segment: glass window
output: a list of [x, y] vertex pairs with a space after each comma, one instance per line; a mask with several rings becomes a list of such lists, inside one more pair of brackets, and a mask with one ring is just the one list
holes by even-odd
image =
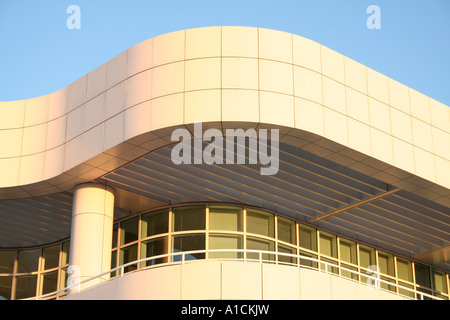
[[142, 215], [142, 219], [141, 224], [142, 233], [141, 234], [143, 238], [159, 234], [168, 233], [168, 224], [169, 212], [168, 208], [163, 210], [159, 210], [154, 212], [150, 212]]
[[5, 251], [0, 251], [0, 273], [13, 273], [14, 263], [16, 254], [16, 250], [3, 250]]
[[173, 209], [174, 227], [174, 231], [199, 230], [204, 230], [206, 224], [205, 217], [206, 207], [202, 206], [192, 206], [190, 207], [181, 207]]
[[[142, 242], [141, 249], [141, 259], [166, 254], [168, 253], [168, 237], [162, 237]], [[158, 258], [160, 259], [144, 261], [141, 265], [141, 267], [144, 267], [162, 263], [165, 263], [169, 260], [166, 258]]]
[[[137, 253], [137, 248], [138, 250], [137, 244], [136, 244], [124, 248], [120, 250], [120, 254], [119, 263], [121, 265], [134, 261], [136, 261], [138, 256]], [[125, 267], [124, 272], [129, 272], [137, 269], [137, 264], [132, 264], [132, 265]]]
[[3, 276], [5, 277], [0, 277], [0, 300], [10, 300], [11, 298], [12, 278], [13, 277]]
[[397, 258], [396, 257], [397, 265], [397, 276], [399, 279], [407, 281], [412, 282], [412, 268], [411, 261], [405, 259]]
[[330, 259], [322, 257], [319, 259], [325, 263], [320, 262], [322, 263], [319, 264], [321, 270], [326, 270], [324, 271], [329, 272], [337, 274], [339, 273], [338, 268], [333, 267], [332, 265], [336, 265], [338, 264], [337, 261]]
[[67, 267], [63, 268], [62, 267], [59, 282], [59, 288], [57, 289], [62, 289], [66, 287], [67, 287], [67, 282], [68, 278]]
[[43, 258], [44, 268], [45, 270], [54, 268], [59, 266], [59, 245], [54, 245], [56, 246], [47, 247], [43, 248]]
[[31, 297], [35, 297], [36, 295], [37, 275], [31, 275], [29, 276], [21, 276], [16, 278], [15, 299], [22, 299]]
[[447, 292], [446, 276], [444, 272], [434, 269], [433, 270], [433, 286], [434, 290], [444, 293], [448, 293]]
[[112, 244], [112, 248], [116, 248], [117, 247], [118, 239], [118, 223], [115, 223], [113, 226], [113, 231]]
[[18, 273], [24, 273], [33, 272], [38, 270], [38, 265], [40, 254], [40, 249], [34, 249], [30, 250], [22, 250], [18, 252]]
[[111, 269], [112, 269], [118, 266], [117, 263], [117, 250], [113, 250], [115, 251], [112, 251], [111, 260]]
[[[374, 274], [375, 269], [371, 269], [375, 266], [376, 268], [375, 259], [375, 252], [373, 248], [363, 246], [359, 246], [359, 264], [361, 268], [360, 272], [373, 276]], [[375, 285], [374, 280], [370, 278], [365, 277], [361, 277], [361, 282], [364, 282], [371, 285]]]
[[357, 264], [356, 242], [345, 239], [339, 239], [339, 251], [341, 266], [350, 270], [341, 270], [341, 275], [348, 278], [353, 279], [358, 279], [358, 275], [351, 271], [357, 271], [357, 268], [349, 264]]
[[[211, 234], [209, 237], [209, 249], [242, 249], [243, 245], [242, 236], [235, 235], [215, 234]], [[214, 259], [235, 259], [242, 258], [242, 252], [213, 252], [209, 254], [209, 258]]]
[[42, 275], [43, 284], [42, 285], [42, 294], [45, 294], [53, 292], [57, 290], [58, 271], [57, 270]]
[[344, 262], [345, 262], [353, 264], [357, 264], [356, 243], [352, 241], [343, 239], [339, 239], [340, 260]]
[[317, 251], [316, 229], [312, 228], [303, 225], [299, 225], [299, 242], [300, 246], [306, 249]]
[[[181, 235], [173, 237], [173, 252], [181, 252], [197, 250], [205, 250], [205, 234], [190, 234], [188, 235]], [[185, 255], [185, 260], [205, 259], [203, 258], [205, 257], [204, 253], [197, 253], [193, 254], [189, 254]], [[180, 255], [174, 256], [174, 261], [182, 261], [182, 256]]]
[[[313, 261], [308, 259], [302, 258], [300, 260], [300, 264], [303, 266], [307, 267], [316, 268], [318, 267], [318, 263], [315, 261]], [[301, 256], [311, 258], [316, 260], [318, 259], [317, 255], [304, 251], [300, 250], [300, 254]]]
[[[379, 270], [381, 274], [388, 275], [393, 277], [395, 276], [394, 261], [394, 256], [391, 254], [384, 252], [378, 252], [378, 264]], [[395, 283], [395, 280], [389, 277], [381, 276], [380, 279], [384, 281], [380, 283], [380, 287], [387, 290], [395, 292], [396, 291], [395, 287], [386, 283], [386, 282]]]
[[430, 268], [427, 266], [415, 263], [415, 275], [416, 283], [421, 286], [428, 288], [431, 288], [430, 275]]
[[[268, 251], [274, 251], [274, 242], [269, 240], [257, 238], [249, 237], [247, 239], [247, 249], [255, 250]], [[268, 261], [269, 260], [274, 261], [276, 257], [272, 254], [267, 254], [263, 253], [262, 256], [262, 260]], [[247, 257], [250, 259], [254, 259], [258, 260], [259, 258], [259, 253], [248, 253]]]
[[[111, 269], [113, 269], [117, 267], [118, 266], [117, 263], [117, 250], [113, 250], [115, 251], [112, 251], [111, 258]], [[115, 276], [119, 273], [116, 272], [118, 271], [111, 273], [111, 276]]]
[[378, 264], [380, 272], [383, 274], [391, 276], [395, 276], [394, 262], [394, 258], [392, 254], [387, 253], [383, 252], [378, 252]]
[[[414, 264], [415, 274], [415, 278], [416, 284], [420, 287], [417, 287], [417, 291], [423, 292], [427, 294], [431, 294], [430, 290], [423, 289], [426, 288], [431, 288], [430, 268], [427, 266], [416, 263]], [[427, 297], [423, 297], [424, 300], [428, 300], [431, 298]], [[422, 296], [417, 298], [422, 299]]]
[[70, 245], [70, 241], [67, 241], [62, 244], [61, 262], [62, 267], [63, 266], [68, 264], [69, 263]]
[[217, 230], [238, 231], [242, 231], [242, 209], [239, 207], [215, 206], [211, 206], [209, 209], [209, 226], [210, 230]]
[[121, 222], [121, 226], [120, 243], [121, 245], [129, 243], [137, 240], [138, 238], [138, 231], [139, 217], [135, 217]]
[[277, 232], [278, 240], [284, 241], [292, 244], [296, 244], [295, 222], [291, 220], [280, 217], [278, 217], [277, 220]]
[[[413, 292], [414, 288], [414, 286], [410, 284], [404, 283], [400, 281], [399, 280], [398, 284], [403, 287], [408, 288], [408, 289], [399, 288], [398, 291], [399, 294], [403, 295], [408, 297], [415, 298], [415, 293]], [[407, 290], [410, 289], [412, 290]]]
[[359, 251], [360, 265], [361, 267], [366, 269], [370, 266], [375, 265], [375, 261], [374, 250], [375, 249], [363, 246], [360, 246]]
[[334, 235], [323, 232], [320, 232], [320, 253], [331, 257], [337, 257], [337, 245], [336, 236]]
[[[297, 251], [296, 249], [291, 247], [279, 244], [278, 247], [278, 252], [283, 253], [291, 254], [296, 255]], [[278, 261], [284, 263], [296, 264], [297, 263], [297, 259], [295, 257], [280, 255], [278, 255]]]
[[261, 211], [252, 210], [248, 209], [247, 212], [247, 232], [252, 233], [258, 234], [270, 237], [274, 237], [274, 214], [268, 213]]

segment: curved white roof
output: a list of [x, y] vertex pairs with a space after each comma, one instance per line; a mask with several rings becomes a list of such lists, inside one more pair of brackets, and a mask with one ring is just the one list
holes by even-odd
[[[289, 214], [301, 214], [303, 219], [316, 223], [344, 216], [354, 208], [388, 197], [416, 203], [403, 205], [404, 209], [420, 215], [402, 222], [405, 230], [393, 230], [392, 239], [383, 241], [394, 244], [398, 237], [395, 232], [411, 237], [409, 227], [417, 231], [417, 239], [408, 244], [407, 253], [422, 254], [450, 246], [450, 108], [426, 96], [311, 40], [292, 34], [267, 29], [243, 27], [209, 27], [178, 31], [147, 40], [129, 49], [65, 88], [45, 96], [20, 101], [0, 102], [0, 215], [5, 218], [3, 226], [21, 224], [14, 217], [17, 207], [23, 206], [23, 216], [35, 219], [37, 225], [47, 218], [49, 229], [65, 220], [54, 216], [42, 218], [49, 209], [42, 209], [44, 201], [51, 201], [51, 207], [69, 209], [71, 190], [79, 183], [91, 181], [106, 181], [118, 188], [118, 206], [126, 210], [138, 210], [131, 205], [139, 187], [131, 183], [128, 190], [112, 179], [125, 169], [131, 176], [138, 172], [135, 160], [156, 157], [154, 165], [168, 165], [158, 156], [171, 146], [170, 135], [176, 127], [192, 130], [194, 122], [201, 121], [204, 128], [275, 128], [280, 130], [281, 151], [288, 155], [285, 165], [296, 165], [297, 161], [314, 166], [307, 170], [318, 179], [325, 167], [338, 174], [357, 194], [343, 192], [344, 199], [338, 201], [330, 193], [334, 173], [323, 174], [325, 193], [308, 189], [308, 193], [315, 193], [320, 197], [332, 198], [332, 204], [314, 200], [319, 206], [310, 205], [316, 213], [301, 212], [305, 201], [291, 200], [298, 205]], [[345, 227], [336, 222], [326, 226], [332, 229], [364, 234], [363, 228], [391, 237], [380, 221], [367, 218], [364, 223], [344, 222], [356, 225]], [[37, 227], [35, 240], [21, 241], [21, 236], [15, 237], [2, 232], [0, 246], [41, 242], [58, 238], [59, 231], [49, 238]], [[420, 225], [428, 225], [436, 222], [437, 241], [420, 234]], [[168, 200], [168, 195], [149, 196], [141, 195], [139, 199], [145, 206], [160, 205], [159, 198]], [[241, 183], [250, 176], [235, 170], [236, 180], [221, 183], [220, 188], [227, 188], [229, 183]], [[287, 176], [272, 186], [288, 192], [290, 188], [281, 186]], [[191, 177], [201, 185], [203, 174]], [[172, 167], [170, 174], [186, 174]], [[327, 161], [316, 168], [311, 162]], [[248, 186], [258, 189], [259, 181]], [[395, 208], [384, 209], [392, 213], [398, 212]], [[66, 201], [58, 201], [57, 197], [68, 197]], [[304, 175], [286, 172], [300, 178]], [[370, 210], [371, 215], [377, 216], [376, 210]], [[208, 200], [204, 193], [200, 200]]]

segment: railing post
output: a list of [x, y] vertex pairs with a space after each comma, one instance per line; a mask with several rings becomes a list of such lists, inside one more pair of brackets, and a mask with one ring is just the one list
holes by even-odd
[[184, 266], [185, 262], [185, 253], [182, 253], [182, 263]]
[[120, 269], [120, 277], [123, 277], [124, 273], [124, 269], [123, 265]]
[[259, 251], [259, 263], [262, 263], [262, 253], [263, 252]]

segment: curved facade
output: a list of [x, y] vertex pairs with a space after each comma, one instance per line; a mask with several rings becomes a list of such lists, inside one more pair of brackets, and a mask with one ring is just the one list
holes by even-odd
[[[71, 237], [96, 224], [103, 231], [106, 221], [75, 223], [78, 210], [74, 203], [87, 203], [75, 195], [78, 186], [85, 183], [98, 183], [111, 187], [112, 201], [107, 215], [104, 208], [85, 209], [88, 214], [99, 210], [112, 221], [159, 207], [186, 203], [215, 202], [249, 205], [280, 214], [292, 220], [413, 261], [424, 263], [444, 273], [446, 291], [438, 290], [447, 298], [450, 242], [450, 108], [324, 46], [296, 35], [267, 29], [240, 27], [209, 27], [175, 32], [147, 40], [129, 49], [65, 88], [45, 96], [26, 100], [0, 103], [0, 140], [2, 144], [0, 155], [0, 214], [1, 220], [0, 248], [17, 248], [42, 245]], [[254, 166], [238, 164], [226, 165], [175, 165], [169, 156], [173, 146], [172, 132], [177, 129], [186, 129], [193, 134], [197, 122], [202, 122], [202, 133], [217, 128], [225, 137], [227, 129], [279, 129], [279, 171], [274, 176], [261, 176]], [[86, 277], [104, 272], [109, 265], [111, 250], [99, 247], [100, 264], [92, 272], [82, 273]], [[112, 231], [109, 226], [95, 242], [107, 243]], [[81, 244], [71, 242], [71, 252], [75, 252]], [[74, 265], [83, 264], [83, 256]]]

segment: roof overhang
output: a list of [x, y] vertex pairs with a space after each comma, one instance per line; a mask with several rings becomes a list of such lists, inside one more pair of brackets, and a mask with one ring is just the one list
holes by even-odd
[[[112, 185], [116, 191], [117, 217], [169, 204], [196, 201], [235, 202], [258, 206], [395, 252], [443, 263], [448, 259], [447, 249], [450, 242], [450, 113], [449, 108], [317, 43], [295, 35], [266, 29], [231, 27], [214, 27], [180, 31], [145, 41], [131, 48], [69, 86], [49, 95], [29, 100], [1, 103], [0, 108], [12, 115], [2, 129], [4, 147], [1, 156], [0, 216], [1, 220], [0, 247], [35, 245], [57, 240], [70, 235], [71, 190], [80, 183], [98, 181]], [[226, 129], [278, 129], [280, 133], [280, 171], [274, 176], [262, 176], [256, 167], [245, 165], [200, 165], [177, 166], [169, 159], [174, 129], [186, 129], [193, 134], [195, 121], [203, 123], [203, 133], [210, 128], [216, 128], [226, 135]], [[35, 110], [46, 110], [46, 117], [29, 117]], [[14, 141], [21, 141], [22, 148], [16, 151]]]

